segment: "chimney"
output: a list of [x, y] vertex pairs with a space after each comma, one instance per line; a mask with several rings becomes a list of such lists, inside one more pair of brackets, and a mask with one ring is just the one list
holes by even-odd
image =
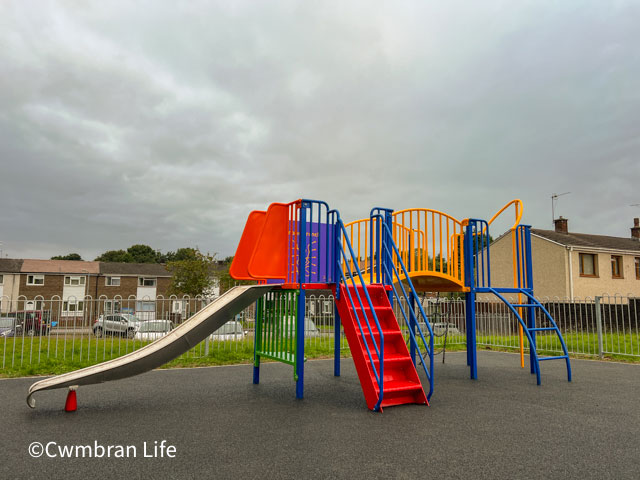
[[568, 234], [568, 219], [566, 219], [561, 216], [559, 218], [554, 220], [555, 228], [555, 232], [557, 233], [561, 233]]
[[631, 229], [631, 234], [632, 238], [634, 238], [640, 240], [640, 219], [638, 218], [634, 218], [634, 225]]

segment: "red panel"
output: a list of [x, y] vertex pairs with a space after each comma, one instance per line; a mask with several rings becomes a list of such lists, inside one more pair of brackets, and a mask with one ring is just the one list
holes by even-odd
[[287, 273], [287, 245], [290, 204], [273, 203], [269, 206], [261, 233], [258, 240], [247, 268], [249, 275], [254, 278], [271, 279], [286, 279]]
[[232, 263], [230, 267], [230, 274], [234, 279], [243, 280], [255, 280], [256, 278], [250, 275], [248, 271], [248, 266], [259, 238], [262, 232], [266, 217], [266, 212], [262, 211], [252, 211], [249, 215]]

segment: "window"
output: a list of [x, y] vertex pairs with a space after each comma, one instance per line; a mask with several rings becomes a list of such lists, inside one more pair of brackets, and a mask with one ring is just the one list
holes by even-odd
[[329, 300], [325, 300], [323, 304], [323, 313], [326, 314], [330, 314], [333, 312], [332, 308], [333, 306], [331, 301]]
[[44, 275], [28, 275], [27, 278], [27, 285], [44, 285]]
[[181, 314], [184, 310], [186, 313], [187, 307], [187, 301], [183, 300], [174, 300], [172, 303], [172, 313]]
[[107, 276], [105, 279], [105, 285], [108, 286], [120, 286], [120, 277], [115, 277]]
[[121, 304], [119, 300], [105, 300], [104, 303], [104, 311], [106, 314], [113, 313], [120, 313], [121, 309]]
[[143, 277], [139, 277], [138, 286], [145, 287], [155, 287], [156, 285], [156, 278]]
[[640, 280], [640, 257], [636, 257], [635, 260], [635, 269], [636, 279]]
[[598, 277], [597, 262], [597, 255], [593, 254], [579, 253], [580, 272], [580, 276], [593, 277]]
[[45, 303], [41, 300], [29, 300], [24, 302], [24, 310], [42, 310]]
[[612, 278], [623, 278], [623, 261], [622, 256], [612, 255], [611, 258]]
[[64, 283], [65, 285], [72, 286], [76, 286], [85, 285], [86, 279], [86, 277], [82, 276], [65, 276]]
[[69, 300], [63, 302], [63, 313], [79, 312], [79, 313], [83, 312], [84, 308], [84, 302], [82, 301], [73, 300], [69, 299]]

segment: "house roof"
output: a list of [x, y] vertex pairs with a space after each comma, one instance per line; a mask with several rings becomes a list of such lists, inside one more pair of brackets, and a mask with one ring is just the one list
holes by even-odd
[[23, 261], [22, 259], [7, 259], [9, 258], [1, 259], [0, 257], [0, 272], [9, 273], [20, 273]]
[[99, 274], [138, 275], [160, 277], [170, 277], [171, 275], [164, 265], [151, 263], [128, 263], [106, 262], [99, 262], [100, 268]]
[[566, 246], [571, 246], [589, 248], [593, 248], [617, 250], [625, 250], [635, 252], [640, 252], [640, 243], [637, 239], [577, 233], [560, 233], [550, 230], [531, 229], [531, 233], [541, 237]]
[[66, 273], [89, 274], [95, 274], [99, 273], [99, 262], [85, 261], [61, 260], [51, 260], [23, 259], [20, 271], [23, 273]]

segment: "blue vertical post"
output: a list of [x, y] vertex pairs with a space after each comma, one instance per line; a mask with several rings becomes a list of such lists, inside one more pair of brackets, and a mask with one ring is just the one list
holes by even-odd
[[341, 322], [337, 307], [334, 307], [334, 366], [334, 376], [340, 376], [340, 370], [341, 366], [340, 362], [341, 342]]
[[334, 300], [334, 376], [340, 376], [341, 364], [340, 354], [341, 346], [341, 320], [338, 312], [337, 303], [340, 293], [340, 281], [339, 283], [341, 264], [341, 231], [338, 227], [337, 222], [332, 221], [334, 233], [333, 238], [334, 245], [333, 280], [336, 286]]
[[263, 309], [261, 305], [262, 300], [258, 300], [256, 303], [256, 316], [254, 336], [254, 356], [253, 379], [253, 384], [259, 384], [260, 364], [260, 356], [256, 353], [261, 350], [261, 345], [258, 343], [261, 342], [262, 336]]
[[[416, 333], [416, 321], [415, 317], [416, 305], [415, 306], [416, 301], [415, 297], [412, 291], [410, 291], [409, 296], [409, 307], [411, 310], [409, 317], [410, 320], [409, 327], [415, 339]], [[412, 361], [413, 365], [416, 366], [416, 342], [410, 341], [410, 354]], [[411, 339], [411, 333], [410, 336]]]
[[[526, 284], [525, 287], [531, 293], [533, 293], [533, 273], [532, 266], [531, 245], [530, 226], [525, 225], [518, 227], [522, 229], [522, 235], [525, 263]], [[536, 333], [534, 330], [531, 334], [532, 349], [530, 346], [530, 370], [531, 374], [536, 374], [536, 362], [534, 356], [534, 351], [536, 348]], [[533, 306], [531, 307], [527, 307], [527, 327], [530, 329], [535, 327], [535, 310]], [[531, 303], [530, 298], [527, 303]]]
[[305, 291], [302, 287], [305, 282], [306, 263], [306, 209], [310, 206], [309, 202], [302, 202], [300, 210], [298, 248], [299, 263], [298, 274], [299, 291], [296, 324], [296, 398], [302, 399], [304, 392], [304, 337], [305, 315]]
[[[385, 209], [385, 213], [384, 220], [388, 230], [383, 229], [383, 235], [385, 236], [385, 240], [383, 244], [390, 253], [386, 254], [384, 249], [382, 250], [384, 257], [385, 272], [389, 272], [385, 274], [385, 285], [393, 285], [393, 273], [392, 243], [393, 221], [392, 214], [393, 210]], [[393, 291], [389, 290], [387, 295], [392, 308], [393, 306]]]
[[465, 285], [471, 289], [465, 294], [466, 316], [467, 354], [467, 363], [470, 368], [470, 379], [477, 379], [477, 362], [475, 312], [475, 299], [476, 295], [475, 290], [474, 253], [474, 233], [476, 225], [475, 221], [469, 220], [465, 234]]
[[[412, 249], [412, 232], [409, 233], [408, 252], [408, 256], [407, 269], [411, 273], [413, 252]], [[409, 297], [409, 305], [411, 312], [415, 312], [416, 310], [415, 302], [416, 300], [412, 290], [410, 290]], [[415, 368], [416, 365], [416, 348], [414, 342], [410, 342], [410, 355]], [[415, 337], [416, 333], [416, 327], [415, 322], [414, 315], [410, 315], [410, 324], [409, 326]]]

